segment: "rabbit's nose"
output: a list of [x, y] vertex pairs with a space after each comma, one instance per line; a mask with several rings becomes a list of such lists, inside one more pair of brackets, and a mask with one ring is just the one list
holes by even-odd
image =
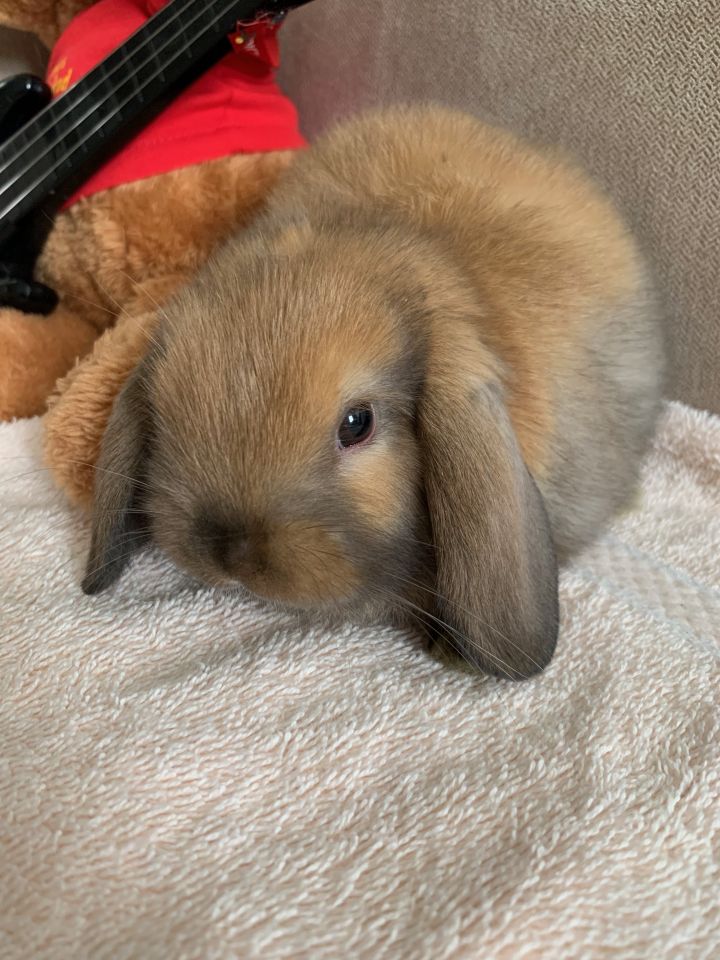
[[204, 508], [195, 513], [194, 532], [196, 538], [215, 563], [227, 573], [232, 573], [252, 559], [254, 552], [253, 539], [249, 534], [247, 526], [241, 519], [224, 514], [216, 510]]

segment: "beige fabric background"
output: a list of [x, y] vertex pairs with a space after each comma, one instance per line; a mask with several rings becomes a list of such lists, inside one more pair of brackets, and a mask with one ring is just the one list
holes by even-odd
[[720, 411], [720, 226], [720, 1], [714, 0], [456, 0], [444, 4], [433, 0], [317, 0], [291, 17], [285, 28], [283, 81], [298, 103], [306, 132], [312, 137], [332, 120], [367, 105], [404, 99], [437, 99], [499, 120], [533, 136], [569, 147], [609, 189], [628, 214], [656, 262], [668, 303], [676, 373], [673, 394], [691, 404]]

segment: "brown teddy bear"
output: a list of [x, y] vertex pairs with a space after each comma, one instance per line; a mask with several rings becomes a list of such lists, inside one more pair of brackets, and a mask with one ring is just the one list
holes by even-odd
[[[93, 467], [112, 404], [126, 377], [143, 354], [162, 301], [205, 260], [216, 244], [252, 217], [297, 148], [303, 146], [294, 108], [273, 81], [277, 60], [276, 23], [264, 21], [247, 29], [243, 49], [232, 50], [183, 92], [167, 108], [85, 182], [58, 215], [38, 263], [36, 277], [59, 293], [59, 304], [48, 317], [28, 315], [12, 309], [0, 309], [0, 420], [36, 415], [49, 408], [45, 420], [45, 461], [73, 501], [88, 504], [93, 488]], [[34, 33], [52, 50], [46, 79], [58, 95], [143, 24], [166, 0], [17, 0], [0, 0], [0, 23]]]

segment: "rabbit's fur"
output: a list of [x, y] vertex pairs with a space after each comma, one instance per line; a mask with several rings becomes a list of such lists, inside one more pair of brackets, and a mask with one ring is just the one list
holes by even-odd
[[[340, 126], [298, 159], [257, 224], [227, 243], [164, 311], [158, 342], [119, 396], [104, 440], [95, 500], [94, 531], [85, 589], [96, 592], [116, 579], [145, 530], [179, 565], [209, 584], [241, 583], [253, 594], [295, 608], [378, 615], [406, 613], [438, 631], [472, 666], [515, 678], [538, 672], [552, 657], [558, 629], [557, 564], [591, 540], [609, 517], [631, 498], [659, 408], [663, 361], [659, 312], [639, 250], [608, 200], [571, 164], [461, 113], [421, 107], [371, 113]], [[368, 443], [341, 451], [335, 438], [344, 410], [362, 401], [374, 405], [377, 432]]]

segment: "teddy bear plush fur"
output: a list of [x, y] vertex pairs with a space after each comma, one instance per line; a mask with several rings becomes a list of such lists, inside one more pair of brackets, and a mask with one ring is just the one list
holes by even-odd
[[[292, 150], [265, 153], [235, 154], [122, 185], [81, 199], [58, 215], [38, 263], [36, 276], [59, 292], [59, 306], [46, 318], [0, 309], [0, 419], [34, 416], [48, 410], [44, 423], [46, 463], [73, 502], [87, 505], [92, 497], [93, 467], [112, 404], [123, 382], [143, 354], [159, 308], [166, 297], [207, 258], [214, 246], [257, 213], [272, 185], [292, 158]], [[35, 33], [50, 47], [73, 16], [91, 4], [79, 0], [0, 0], [0, 23]]]

